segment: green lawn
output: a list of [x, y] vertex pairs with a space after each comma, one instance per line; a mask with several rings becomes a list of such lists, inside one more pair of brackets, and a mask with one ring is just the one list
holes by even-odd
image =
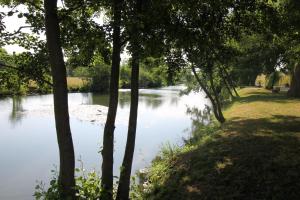
[[236, 100], [224, 113], [227, 120], [225, 124], [220, 127], [216, 125], [198, 130], [195, 134], [194, 139], [182, 148], [169, 149], [163, 153], [154, 162], [149, 174], [149, 179], [152, 183], [148, 186], [150, 192], [146, 192], [145, 199], [196, 199], [233, 199], [254, 200], [265, 199], [292, 200], [300, 199], [300, 100], [287, 98], [284, 94], [273, 94], [267, 90], [259, 88], [244, 88], [239, 91], [241, 97]]

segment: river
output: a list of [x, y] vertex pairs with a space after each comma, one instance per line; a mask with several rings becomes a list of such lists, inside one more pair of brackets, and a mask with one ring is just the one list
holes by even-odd
[[[0, 200], [29, 200], [33, 199], [34, 188], [38, 181], [42, 181], [47, 184], [51, 176], [51, 170], [56, 169], [59, 161], [54, 119], [53, 114], [53, 97], [51, 94], [8, 98], [0, 98]], [[133, 164], [133, 173], [150, 165], [151, 161], [158, 153], [162, 145], [168, 143], [175, 145], [183, 145], [183, 138], [188, 138], [192, 130], [192, 118], [187, 112], [187, 107], [203, 110], [209, 103], [202, 93], [192, 93], [188, 95], [179, 95], [181, 87], [176, 86], [157, 89], [140, 89], [137, 132], [135, 152]], [[104, 124], [108, 105], [108, 95], [104, 95], [89, 93], [69, 93], [70, 120], [75, 150], [76, 159], [81, 160], [86, 170], [101, 170], [101, 155], [98, 151], [101, 149]], [[126, 141], [128, 117], [130, 106], [130, 90], [119, 90], [119, 101], [115, 135], [114, 168], [114, 175], [119, 176], [119, 170], [122, 160]], [[76, 165], [80, 167], [80, 162], [76, 160]]]

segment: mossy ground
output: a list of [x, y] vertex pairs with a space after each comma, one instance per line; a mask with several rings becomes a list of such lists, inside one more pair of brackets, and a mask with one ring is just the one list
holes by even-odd
[[170, 200], [207, 199], [232, 199], [255, 200], [265, 199], [292, 200], [300, 199], [300, 100], [288, 98], [285, 94], [273, 94], [269, 91], [261, 88], [244, 88], [239, 91], [241, 97], [235, 100], [224, 112], [227, 121], [222, 126], [214, 125], [199, 129], [195, 134], [194, 138], [182, 148], [175, 148], [165, 151], [154, 161], [149, 173], [149, 180], [148, 191], [144, 187], [144, 199]]

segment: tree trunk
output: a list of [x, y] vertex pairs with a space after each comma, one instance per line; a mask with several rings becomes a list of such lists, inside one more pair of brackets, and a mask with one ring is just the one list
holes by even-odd
[[130, 113], [129, 120], [128, 135], [127, 139], [125, 152], [121, 169], [120, 177], [117, 195], [117, 200], [129, 200], [130, 179], [132, 164], [134, 152], [136, 133], [137, 120], [138, 104], [138, 92], [139, 66], [139, 62], [138, 53], [134, 53], [132, 56], [132, 60], [131, 87], [131, 98]]
[[135, 10], [135, 14], [136, 18], [135, 23], [133, 26], [132, 38], [131, 42], [132, 42], [132, 61], [131, 84], [131, 99], [129, 120], [128, 129], [128, 134], [126, 144], [125, 152], [122, 164], [120, 175], [119, 183], [117, 193], [116, 200], [129, 200], [130, 184], [130, 179], [134, 152], [135, 144], [136, 133], [137, 121], [139, 94], [139, 60], [140, 54], [139, 41], [140, 43], [139, 34], [139, 29], [138, 23], [140, 22], [139, 15], [140, 13], [141, 15], [142, 0], [136, 0]]
[[239, 95], [234, 85], [231, 84], [231, 86], [233, 89], [236, 96], [237, 97], [239, 97]]
[[275, 70], [274, 69], [273, 75], [272, 79], [273, 78], [272, 80], [271, 89], [273, 89], [276, 82], [276, 77], [277, 75]]
[[220, 113], [220, 110], [216, 100], [215, 100], [211, 94], [207, 89], [200, 79], [195, 70], [195, 67], [193, 66], [191, 66], [192, 71], [196, 79], [200, 86], [203, 90], [211, 102], [212, 103], [213, 111], [216, 118], [220, 123], [224, 123], [225, 121], [225, 119], [222, 113], [221, 111]]
[[210, 82], [212, 89], [214, 95], [218, 113], [218, 118], [217, 118], [220, 123], [224, 123], [225, 121], [225, 119], [223, 115], [222, 110], [221, 104], [219, 99], [219, 95], [216, 91], [214, 84], [213, 77], [212, 78], [212, 74], [210, 71], [209, 76]]
[[226, 88], [229, 93], [229, 95], [232, 97], [230, 98], [234, 98], [234, 96], [232, 92], [228, 82], [227, 81], [223, 79], [224, 83]]
[[230, 98], [234, 98], [234, 96], [231, 90], [229, 82], [226, 78], [222, 73], [222, 68], [220, 72], [219, 70], [219, 73], [224, 83], [226, 88], [229, 93], [229, 95], [232, 97]]
[[300, 96], [300, 64], [298, 63], [296, 63], [294, 67], [294, 69], [292, 73], [292, 78], [290, 88], [288, 92], [288, 96], [293, 97], [299, 98]]
[[113, 45], [112, 62], [110, 82], [110, 89], [109, 106], [103, 137], [103, 145], [102, 156], [103, 160], [102, 165], [102, 177], [101, 186], [103, 191], [100, 199], [109, 200], [113, 199], [113, 162], [114, 140], [115, 121], [117, 112], [118, 100], [119, 77], [120, 65], [121, 43], [120, 37], [121, 15], [123, 0], [114, 0], [113, 5], [114, 21], [113, 24]]
[[66, 74], [66, 68], [64, 63], [62, 50], [60, 40], [60, 35], [59, 22], [57, 14], [57, 0], [44, 0], [45, 14], [45, 21], [47, 44], [48, 49], [52, 75], [53, 81], [54, 110], [58, 144], [59, 148], [60, 162], [59, 181], [60, 193], [61, 199], [75, 199], [75, 182], [74, 177], [75, 161], [74, 150], [69, 120], [68, 101], [67, 85]]
[[239, 98], [239, 95], [236, 89], [237, 86], [236, 85], [229, 74], [228, 73], [225, 68], [222, 68], [222, 70], [225, 74], [225, 77], [228, 81], [228, 83], [234, 91], [234, 92], [237, 98], [238, 96]]

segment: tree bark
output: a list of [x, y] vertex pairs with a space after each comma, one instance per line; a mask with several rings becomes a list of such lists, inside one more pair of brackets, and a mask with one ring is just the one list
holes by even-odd
[[294, 67], [294, 69], [292, 73], [292, 78], [290, 88], [288, 92], [288, 96], [293, 97], [299, 98], [300, 96], [300, 64], [298, 63], [296, 63]]
[[60, 162], [59, 181], [60, 193], [61, 199], [75, 199], [75, 182], [74, 177], [75, 161], [74, 150], [69, 120], [68, 101], [67, 85], [66, 74], [66, 68], [64, 63], [62, 50], [60, 40], [60, 33], [59, 22], [57, 14], [57, 0], [44, 0], [45, 14], [45, 21], [47, 44], [53, 81], [54, 110], [58, 144], [59, 148]]
[[139, 24], [140, 20], [138, 15], [141, 14], [142, 0], [135, 0], [136, 4], [134, 10], [136, 18], [133, 26], [131, 44], [132, 42], [132, 60], [131, 83], [131, 99], [129, 120], [128, 129], [128, 134], [126, 144], [125, 152], [122, 164], [120, 175], [119, 183], [117, 193], [116, 200], [129, 200], [130, 184], [130, 179], [134, 152], [136, 135], [137, 119], [138, 112], [139, 90], [139, 64], [140, 50], [139, 46], [140, 40], [140, 36]]
[[113, 44], [112, 61], [110, 83], [110, 87], [109, 106], [108, 113], [104, 130], [103, 139], [103, 145], [102, 156], [103, 160], [102, 165], [102, 179], [101, 183], [102, 189], [102, 193], [100, 199], [109, 200], [113, 200], [113, 162], [114, 140], [115, 121], [117, 112], [118, 100], [119, 78], [120, 65], [121, 43], [120, 35], [121, 17], [121, 12], [122, 8], [123, 0], [114, 0], [113, 3]]

